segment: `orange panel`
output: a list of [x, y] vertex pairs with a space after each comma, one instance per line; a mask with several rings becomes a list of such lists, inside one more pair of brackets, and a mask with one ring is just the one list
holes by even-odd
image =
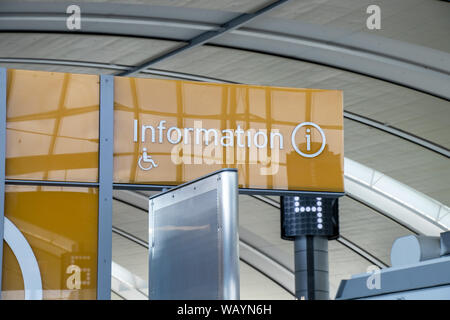
[[241, 188], [343, 192], [343, 109], [342, 92], [333, 90], [300, 89], [227, 84], [213, 84], [186, 81], [115, 77], [115, 128], [114, 181], [118, 183], [142, 183], [175, 185], [194, 179], [218, 169], [232, 167], [239, 169], [239, 184]]
[[98, 171], [99, 91], [99, 76], [92, 75], [16, 70], [8, 70], [7, 97], [7, 138], [6, 161], [6, 179], [20, 179], [66, 181], [80, 181], [93, 182], [97, 181]]
[[[30, 246], [36, 258], [41, 274], [44, 299], [95, 299], [97, 283], [97, 245], [98, 223], [98, 190], [93, 188], [22, 186], [15, 186], [7, 185], [5, 196], [5, 215], [21, 232]], [[19, 267], [16, 257], [21, 252], [13, 252], [9, 246], [4, 242], [2, 295], [3, 299], [24, 299], [24, 286], [22, 272]]]

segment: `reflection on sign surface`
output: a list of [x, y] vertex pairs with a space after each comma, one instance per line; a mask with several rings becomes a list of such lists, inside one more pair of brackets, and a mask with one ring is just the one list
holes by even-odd
[[127, 78], [116, 77], [115, 82], [115, 183], [146, 183], [176, 185], [196, 178], [222, 168], [237, 168], [239, 172], [239, 187], [244, 188], [343, 192], [343, 125], [342, 92], [331, 90], [299, 89], [226, 84], [214, 84], [183, 81]]

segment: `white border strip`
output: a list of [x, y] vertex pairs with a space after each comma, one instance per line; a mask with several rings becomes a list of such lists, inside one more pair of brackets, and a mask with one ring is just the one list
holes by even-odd
[[42, 300], [43, 296], [42, 287], [42, 281], [39, 266], [36, 258], [29, 244], [26, 239], [16, 226], [6, 217], [4, 219], [4, 239], [15, 255], [19, 264], [23, 276], [25, 296], [25, 300]]

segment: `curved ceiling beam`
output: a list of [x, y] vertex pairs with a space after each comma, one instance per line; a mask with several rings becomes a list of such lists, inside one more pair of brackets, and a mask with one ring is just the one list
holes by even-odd
[[344, 166], [344, 173], [345, 191], [353, 197], [369, 205], [376, 210], [401, 223], [417, 233], [432, 236], [439, 236], [440, 233], [450, 230], [450, 208], [410, 187], [403, 184], [384, 174], [345, 157]]
[[263, 253], [255, 247], [249, 244], [242, 240], [240, 240], [239, 253], [241, 260], [256, 270], [270, 279], [292, 295], [295, 296], [295, 277], [293, 271], [288, 269], [279, 263], [275, 260]]
[[[240, 260], [270, 279], [293, 296], [295, 296], [295, 279], [294, 272], [254, 246], [240, 238], [239, 246]], [[112, 290], [122, 297], [129, 299], [141, 299], [147, 295], [148, 291], [148, 287], [147, 283], [124, 268], [113, 262], [112, 275]], [[369, 262], [381, 268], [387, 267], [387, 265], [372, 256], [368, 256], [362, 253], [360, 247], [344, 238], [340, 237], [337, 241]], [[147, 242], [113, 226], [113, 232], [143, 247], [148, 248]]]
[[[356, 33], [293, 21], [286, 21], [279, 19], [256, 19], [246, 28], [236, 29], [239, 24], [235, 27], [223, 28], [226, 23], [238, 18], [239, 14], [208, 10], [166, 7], [155, 7], [155, 10], [145, 10], [145, 14], [137, 11], [143, 6], [131, 6], [132, 9], [116, 6], [108, 10], [108, 3], [102, 3], [102, 9], [111, 13], [106, 15], [94, 5], [83, 5], [82, 20], [82, 29], [77, 31], [83, 33], [109, 34], [167, 39], [188, 42], [203, 34], [212, 32], [222, 35], [200, 42], [222, 46], [262, 52], [331, 66], [367, 75], [395, 83], [450, 100], [448, 88], [450, 81], [450, 54], [432, 49], [375, 36], [362, 32]], [[29, 3], [25, 6], [7, 3], [3, 5], [3, 12], [0, 16], [0, 31], [55, 32], [74, 32], [66, 28], [65, 4], [56, 4], [51, 7], [38, 3]], [[161, 61], [160, 57], [149, 57], [142, 66], [156, 58]], [[215, 17], [216, 21], [205, 21], [207, 15]], [[128, 14], [116, 15], [114, 10]], [[177, 54], [185, 50], [177, 50]]]
[[[422, 138], [402, 130], [352, 112], [344, 111], [344, 117], [346, 118], [383, 131], [428, 149], [441, 155], [448, 157], [450, 157], [450, 150], [444, 147]], [[42, 64], [47, 65], [54, 65], [91, 68], [115, 70], [115, 71], [128, 70], [129, 66], [115, 64], [88, 62], [68, 60], [52, 59], [17, 58], [16, 58], [0, 57], [0, 63]], [[157, 69], [147, 69], [141, 72], [141, 73], [145, 74], [170, 77], [180, 79], [205, 82], [228, 83], [240, 84], [237, 82], [215, 78], [184, 73], [173, 71], [169, 71]]]
[[[383, 175], [383, 174], [349, 159], [346, 159], [345, 164], [346, 191], [356, 198], [385, 213], [392, 218], [403, 223], [419, 233], [426, 234], [436, 235], [443, 231], [449, 230], [450, 224], [450, 219], [449, 208], [432, 199], [425, 196], [393, 179]], [[95, 63], [96, 67], [102, 64], [104, 68], [115, 68], [115, 66], [104, 64]], [[0, 62], [13, 61], [12, 59], [0, 59]], [[388, 206], [388, 200], [383, 205], [383, 200], [388, 197], [390, 201]], [[408, 221], [409, 217], [415, 217], [414, 222]], [[186, 75], [178, 74], [178, 78], [185, 78]], [[387, 192], [385, 188], [392, 188], [391, 193]], [[379, 188], [381, 182], [388, 184]], [[394, 213], [396, 209], [403, 214]], [[377, 181], [372, 180], [377, 175]], [[66, 64], [70, 62], [61, 62], [61, 64]], [[171, 72], [171, 77], [176, 73]], [[83, 64], [78, 61], [77, 65]], [[448, 153], [443, 155], [448, 157]], [[420, 225], [420, 221], [425, 222]], [[204, 78], [208, 82], [208, 78]]]
[[[281, 253], [271, 248], [271, 246], [265, 246], [264, 251], [257, 247], [262, 244], [255, 241], [261, 242], [265, 241], [251, 231], [241, 226], [239, 231], [240, 239], [240, 259], [266, 276], [290, 293], [294, 295], [294, 273], [289, 266], [289, 258]], [[145, 213], [148, 212], [148, 204], [147, 197], [138, 193], [127, 190], [114, 190], [114, 199], [130, 205], [141, 210]], [[337, 239], [337, 242], [354, 252], [367, 261], [381, 268], [387, 267], [388, 265], [359, 246], [342, 236]], [[113, 226], [113, 232], [143, 247], [148, 248], [149, 243], [125, 231]], [[278, 202], [263, 196], [255, 196], [253, 197], [268, 204], [278, 209], [281, 207]]]

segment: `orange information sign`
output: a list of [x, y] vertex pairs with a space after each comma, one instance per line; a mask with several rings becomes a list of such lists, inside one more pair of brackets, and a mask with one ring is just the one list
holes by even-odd
[[133, 183], [175, 185], [188, 181], [222, 168], [237, 168], [239, 173], [239, 184], [240, 188], [338, 192], [343, 192], [343, 111], [342, 92], [335, 90], [302, 89], [226, 84], [216, 84], [174, 80], [164, 80], [115, 77], [115, 120], [114, 181], [118, 183]]

